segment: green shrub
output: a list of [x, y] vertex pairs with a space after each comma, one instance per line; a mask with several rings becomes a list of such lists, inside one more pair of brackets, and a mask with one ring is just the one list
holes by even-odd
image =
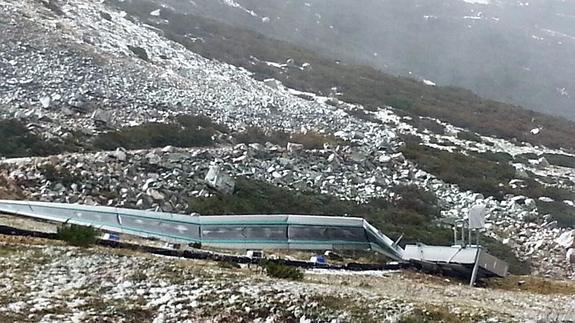
[[410, 133], [406, 134], [402, 134], [400, 135], [400, 139], [408, 146], [414, 145], [418, 145], [422, 143], [423, 142], [421, 138], [421, 137], [418, 136]]
[[[481, 193], [487, 196], [494, 196], [495, 198], [502, 199], [508, 190], [505, 186], [509, 181], [515, 177], [515, 168], [507, 163], [500, 163], [485, 159], [478, 156], [470, 156], [459, 153], [454, 153], [421, 145], [409, 143], [402, 150], [405, 157], [417, 163], [419, 167], [446, 182], [456, 184], [463, 189]], [[503, 188], [500, 184], [504, 184]]]
[[248, 127], [245, 131], [235, 134], [234, 137], [238, 142], [248, 144], [253, 143], [257, 143], [264, 144], [268, 142], [281, 146], [286, 146], [290, 140], [290, 136], [288, 133], [281, 131], [265, 131], [259, 128], [255, 127]]
[[290, 141], [303, 145], [305, 149], [324, 149], [324, 144], [328, 144], [331, 146], [336, 146], [342, 142], [335, 137], [331, 135], [327, 135], [315, 132], [308, 132], [306, 133], [296, 133], [291, 136]]
[[482, 142], [482, 138], [478, 135], [472, 132], [468, 131], [461, 131], [457, 133], [457, 138], [463, 140], [478, 142]]
[[111, 150], [121, 147], [128, 149], [144, 149], [162, 147], [170, 145], [177, 147], [200, 147], [212, 145], [214, 143], [212, 136], [218, 132], [224, 132], [229, 131], [225, 127], [214, 123], [206, 117], [198, 116], [181, 116], [176, 119], [174, 123], [148, 123], [137, 126], [124, 128], [119, 130], [101, 134], [94, 139], [94, 147], [105, 150]]
[[221, 261], [217, 263], [220, 268], [229, 269], [237, 269], [241, 268], [239, 264], [235, 262], [229, 261]]
[[527, 165], [529, 165], [529, 160], [539, 159], [541, 157], [537, 154], [533, 153], [525, 153], [521, 154], [515, 155], [514, 160], [515, 162], [520, 163]]
[[551, 202], [547, 202], [537, 201], [538, 210], [540, 214], [550, 214], [552, 220], [556, 220], [559, 226], [564, 227], [571, 228], [575, 228], [575, 208], [568, 205], [560, 201]]
[[71, 245], [81, 247], [88, 247], [92, 245], [96, 242], [99, 235], [98, 230], [90, 226], [84, 226], [72, 224], [73, 225], [64, 225], [57, 228], [57, 238], [61, 240], [66, 242]]
[[384, 101], [386, 105], [390, 106], [397, 109], [404, 110], [409, 110], [413, 107], [413, 103], [410, 100], [402, 98], [395, 97], [391, 97]]
[[438, 205], [438, 200], [434, 193], [423, 189], [415, 185], [400, 185], [393, 188], [392, 191], [398, 195], [399, 199], [395, 201], [395, 205], [399, 208], [414, 210], [416, 213], [424, 215], [430, 220], [439, 216], [441, 211]]
[[217, 131], [223, 133], [229, 133], [230, 129], [223, 125], [216, 123], [210, 118], [206, 116], [202, 115], [181, 115], [176, 117], [176, 122], [185, 128], [198, 130], [203, 128], [204, 129], [209, 129], [215, 132]]
[[545, 157], [550, 164], [558, 166], [567, 167], [575, 169], [575, 157], [562, 154], [555, 154], [547, 153], [542, 155]]
[[38, 167], [38, 169], [43, 176], [48, 180], [52, 182], [58, 182], [64, 185], [68, 186], [74, 183], [79, 183], [82, 179], [80, 176], [72, 174], [68, 169], [59, 166], [55, 166], [51, 164], [45, 164]]
[[8, 119], [6, 120], [0, 120], [0, 138], [2, 138], [2, 143], [0, 146], [0, 157], [8, 157], [47, 156], [61, 153], [63, 149], [60, 145], [50, 142], [44, 140], [29, 131], [23, 123], [14, 119]]
[[65, 14], [58, 3], [58, 0], [49, 0], [45, 1], [40, 1], [45, 7], [49, 9], [54, 13], [59, 16], [64, 16]]
[[132, 46], [128, 45], [127, 47], [139, 58], [145, 61], [149, 61], [149, 58], [146, 50], [143, 48], [135, 46]]
[[432, 119], [415, 116], [413, 116], [411, 120], [407, 122], [419, 130], [425, 130], [425, 129], [433, 133], [443, 135], [445, 132], [445, 126], [435, 120]]
[[348, 114], [362, 120], [369, 122], [381, 124], [383, 123], [382, 121], [371, 114], [366, 112], [362, 109], [353, 109], [355, 110], [351, 110], [347, 111]]
[[277, 262], [268, 261], [264, 261], [260, 264], [265, 271], [268, 276], [276, 278], [292, 280], [303, 280], [304, 276], [303, 272], [299, 269], [295, 267], [285, 265]]
[[499, 163], [507, 163], [513, 161], [513, 156], [508, 153], [504, 152], [495, 152], [488, 151], [480, 153], [474, 152], [472, 152], [473, 155], [478, 157], [479, 158]]

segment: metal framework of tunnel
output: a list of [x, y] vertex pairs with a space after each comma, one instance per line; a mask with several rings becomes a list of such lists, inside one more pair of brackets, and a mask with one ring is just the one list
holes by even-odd
[[353, 249], [377, 251], [395, 260], [403, 260], [404, 251], [389, 238], [362, 218], [302, 215], [242, 215], [196, 216], [109, 207], [54, 203], [0, 200], [0, 212], [62, 223], [68, 223], [95, 227], [100, 229], [143, 237], [151, 237], [174, 242], [199, 243], [203, 246], [231, 249], [275, 249], [298, 250], [345, 250]]

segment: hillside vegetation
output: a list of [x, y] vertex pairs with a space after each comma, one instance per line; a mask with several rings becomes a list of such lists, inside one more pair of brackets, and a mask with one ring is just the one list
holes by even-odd
[[[433, 174], [445, 182], [458, 185], [461, 189], [481, 193], [486, 196], [492, 196], [502, 201], [507, 194], [520, 195], [535, 199], [540, 215], [550, 214], [552, 220], [556, 220], [559, 226], [566, 227], [575, 226], [575, 209], [562, 202], [565, 200], [575, 200], [575, 192], [568, 189], [544, 184], [534, 178], [534, 173], [530, 178], [520, 181], [520, 185], [511, 185], [510, 182], [516, 178], [516, 170], [509, 162], [523, 162], [524, 156], [517, 156], [516, 159], [506, 153], [478, 153], [467, 155], [460, 152], [451, 152], [421, 145], [417, 138], [405, 137], [406, 143], [402, 150], [405, 157], [413, 161], [422, 169]], [[552, 198], [554, 202], [544, 202], [538, 199], [542, 197]], [[537, 158], [540, 156], [536, 155], [528, 158]], [[559, 158], [562, 162], [568, 159]]]
[[[160, 16], [168, 22], [162, 22], [154, 17], [150, 17], [149, 13], [157, 8], [153, 3], [144, 1], [132, 2], [112, 2], [130, 14], [162, 30], [166, 37], [180, 43], [192, 51], [208, 58], [215, 59], [243, 67], [252, 72], [260, 79], [273, 78], [280, 80], [287, 86], [295, 89], [329, 95], [334, 87], [342, 94], [340, 98], [344, 101], [361, 104], [370, 109], [388, 105], [410, 114], [437, 118], [481, 134], [528, 142], [535, 145], [544, 145], [549, 147], [575, 149], [575, 123], [559, 118], [538, 113], [507, 104], [482, 99], [471, 92], [460, 88], [427, 86], [416, 80], [388, 75], [370, 67], [347, 64], [324, 58], [313, 52], [277, 40], [271, 39], [254, 32], [233, 27], [205, 18], [173, 12], [163, 8]], [[266, 61], [284, 63], [289, 59], [294, 60], [284, 68], [279, 68], [266, 64]], [[541, 132], [537, 135], [530, 134], [530, 129], [541, 128]], [[301, 70], [300, 66], [306, 62], [312, 67]]]
[[2, 144], [0, 144], [0, 157], [5, 157], [10, 158], [15, 157], [38, 156], [44, 156], [57, 154], [63, 151], [63, 147], [56, 143], [44, 140], [30, 131], [22, 122], [12, 119], [8, 119], [6, 120], [0, 120], [0, 138], [2, 138]]

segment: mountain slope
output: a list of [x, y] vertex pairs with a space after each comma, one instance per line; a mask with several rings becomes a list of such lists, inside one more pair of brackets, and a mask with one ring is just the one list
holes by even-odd
[[[378, 225], [383, 231], [398, 222], [404, 225], [397, 230], [414, 230], [418, 239], [425, 234], [449, 244], [450, 232], [438, 224], [461, 218], [476, 203], [485, 203], [489, 211], [489, 227], [485, 234], [496, 241], [493, 252], [507, 253], [521, 271], [529, 268], [520, 261], [533, 260], [535, 274], [568, 277], [562, 251], [552, 241], [572, 223], [560, 223], [556, 213], [544, 210], [541, 203], [550, 203], [558, 210], [573, 210], [574, 176], [568, 153], [539, 146], [519, 145], [500, 138], [480, 136], [440, 120], [403, 115], [370, 97], [375, 103], [369, 109], [326, 96], [294, 90], [272, 81], [260, 82], [247, 70], [202, 57], [166, 37], [171, 35], [157, 27], [168, 24], [160, 13], [151, 16], [162, 21], [150, 26], [146, 17], [138, 18], [103, 4], [80, 0], [72, 0], [65, 3], [3, 1], [1, 17], [6, 33], [2, 34], [2, 74], [8, 81], [3, 87], [2, 114], [7, 118], [19, 118], [36, 136], [47, 139], [82, 134], [82, 140], [89, 144], [100, 136], [142, 132], [139, 127], [162, 124], [185, 128], [176, 118], [188, 115], [206, 115], [220, 128], [213, 135], [218, 146], [199, 149], [191, 147], [173, 148], [164, 139], [143, 150], [127, 151], [120, 145], [114, 150], [2, 161], [2, 168], [24, 191], [27, 198], [60, 202], [123, 206], [183, 213], [193, 212], [198, 200], [224, 207], [226, 203], [245, 203], [240, 192], [224, 197], [210, 189], [204, 180], [208, 167], [216, 165], [237, 179], [268, 183], [295, 194], [310, 194], [314, 199], [302, 201], [353, 201], [361, 209], [370, 203], [379, 203], [378, 212], [367, 214], [380, 221]], [[434, 194], [441, 211], [433, 216], [412, 207], [405, 212], [390, 212], [408, 195], [417, 197], [420, 191]], [[414, 86], [414, 90], [434, 98], [460, 91], [423, 86], [416, 81], [375, 74], [387, 81]], [[308, 73], [302, 62], [290, 62], [288, 68]], [[541, 155], [559, 156], [552, 166]], [[406, 186], [413, 189], [398, 195], [398, 189]], [[291, 139], [304, 145], [285, 145]], [[472, 173], [475, 185], [465, 183]]]
[[354, 63], [361, 62], [395, 74], [432, 80], [441, 85], [469, 88], [484, 97], [524, 106], [537, 111], [563, 116], [571, 119], [575, 119], [575, 87], [570, 59], [575, 52], [575, 7], [570, 1], [469, 1], [453, 0], [363, 1], [361, 5], [343, 0], [287, 1], [260, 1], [256, 0], [218, 1], [202, 0], [187, 2], [169, 0], [156, 2], [177, 8], [178, 12], [209, 17], [232, 25], [246, 28], [316, 50], [327, 55]]
[[[135, 3], [127, 2], [112, 2], [145, 22], [162, 30], [166, 36], [183, 44], [188, 48], [205, 56], [241, 66], [255, 73], [256, 77], [260, 79], [272, 77], [295, 89], [327, 95], [334, 95], [343, 101], [361, 104], [370, 109], [388, 105], [410, 114], [437, 118], [482, 134], [528, 142], [533, 144], [572, 149], [575, 144], [575, 122], [536, 113], [513, 106], [482, 99], [468, 91], [457, 88], [445, 88], [430, 86], [412, 79], [394, 77], [365, 66], [343, 64], [323, 57], [313, 52], [251, 32], [192, 15], [182, 14], [167, 8], [160, 10], [159, 17], [148, 15], [159, 7], [152, 2], [140, 1]], [[295, 64], [284, 64], [291, 59]], [[534, 129], [539, 129], [536, 134], [530, 133]], [[309, 67], [305, 69], [300, 68], [305, 64]]]

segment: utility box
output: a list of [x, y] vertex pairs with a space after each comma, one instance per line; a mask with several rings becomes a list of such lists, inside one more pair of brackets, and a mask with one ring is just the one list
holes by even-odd
[[263, 259], [264, 257], [264, 252], [261, 250], [249, 250], [246, 252], [246, 256], [249, 258], [254, 259]]

